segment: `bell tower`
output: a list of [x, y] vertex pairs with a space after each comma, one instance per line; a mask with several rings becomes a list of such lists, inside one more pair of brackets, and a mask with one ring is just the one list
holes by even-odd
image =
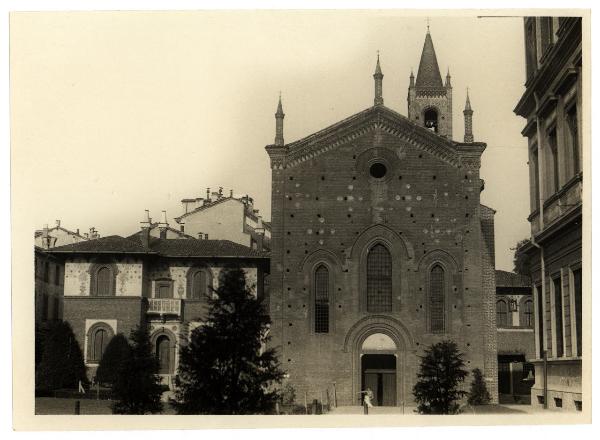
[[452, 90], [450, 73], [448, 70], [445, 85], [442, 80], [430, 32], [428, 27], [417, 74], [416, 81], [412, 72], [411, 73], [407, 99], [408, 103], [408, 118], [412, 121], [431, 130], [441, 136], [452, 139]]

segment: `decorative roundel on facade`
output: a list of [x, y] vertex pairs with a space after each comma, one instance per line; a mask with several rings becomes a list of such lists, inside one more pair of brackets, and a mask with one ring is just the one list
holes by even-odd
[[172, 330], [176, 331], [178, 327], [176, 326], [172, 326]]
[[374, 178], [379, 179], [384, 178], [387, 173], [387, 167], [381, 162], [375, 162], [370, 166], [369, 171], [370, 175]]

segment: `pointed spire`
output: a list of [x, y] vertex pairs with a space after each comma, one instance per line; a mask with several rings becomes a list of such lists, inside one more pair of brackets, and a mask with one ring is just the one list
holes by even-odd
[[411, 71], [409, 79], [410, 79], [409, 86], [410, 87], [414, 87], [415, 85], [415, 79], [414, 75], [413, 70], [411, 67]]
[[443, 87], [443, 84], [430, 32], [429, 33], [429, 27], [426, 35], [421, 57], [416, 80], [416, 87]]
[[283, 112], [281, 96], [281, 91], [279, 94], [279, 99], [277, 109], [275, 116], [276, 120], [276, 134], [274, 143], [278, 146], [284, 146], [283, 127], [283, 120], [285, 116], [284, 112]]
[[451, 74], [450, 76], [449, 66], [447, 70], [446, 81], [445, 86], [447, 87], [451, 87]]
[[469, 89], [467, 88], [466, 102], [465, 107], [465, 111], [472, 111], [469, 95]]
[[384, 76], [380, 66], [379, 51], [377, 51], [377, 59], [375, 71], [373, 77], [375, 80], [375, 90], [374, 105], [383, 105], [384, 102], [382, 94], [382, 81]]
[[467, 87], [467, 93], [465, 107], [464, 112], [463, 110], [465, 128], [464, 135], [464, 143], [470, 143], [474, 142], [474, 138], [472, 130], [472, 119], [473, 111], [471, 107], [468, 89]]

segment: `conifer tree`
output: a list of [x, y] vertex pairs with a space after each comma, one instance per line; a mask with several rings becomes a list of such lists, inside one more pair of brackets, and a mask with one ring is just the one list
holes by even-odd
[[96, 373], [96, 379], [99, 383], [111, 385], [116, 381], [118, 375], [126, 362], [130, 361], [131, 355], [131, 349], [126, 337], [121, 333], [117, 333], [110, 341], [106, 347]]
[[418, 406], [418, 412], [422, 414], [454, 414], [458, 412], [458, 402], [466, 393], [458, 388], [469, 373], [464, 369], [464, 362], [456, 344], [451, 341], [443, 341], [433, 345], [427, 349], [422, 357], [418, 375], [418, 380], [413, 389], [413, 393]]
[[71, 327], [67, 322], [57, 321], [48, 332], [44, 340], [44, 345], [41, 359], [36, 372], [36, 389], [41, 390], [50, 391], [63, 388], [77, 389], [80, 381], [85, 385], [87, 383], [86, 370], [81, 349], [74, 335]]
[[181, 348], [174, 406], [179, 414], [260, 414], [271, 413], [279, 396], [276, 386], [283, 378], [274, 350], [264, 348], [269, 339], [270, 319], [263, 306], [256, 298], [246, 283], [244, 271], [238, 268], [228, 268], [221, 273], [216, 295], [207, 297], [209, 312], [204, 324], [193, 331], [188, 344]]
[[158, 362], [153, 352], [147, 325], [140, 325], [130, 333], [131, 345], [129, 358], [122, 363], [112, 387], [112, 394], [115, 401], [111, 407], [114, 414], [134, 414], [138, 415], [158, 413], [162, 411], [161, 395], [162, 391], [158, 374]]
[[468, 403], [471, 405], [484, 405], [489, 404], [491, 399], [481, 371], [478, 367], [472, 370], [473, 378], [468, 398]]

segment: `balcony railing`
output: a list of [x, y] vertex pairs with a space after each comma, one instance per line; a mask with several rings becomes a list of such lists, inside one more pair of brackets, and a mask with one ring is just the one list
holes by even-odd
[[170, 315], [181, 315], [181, 299], [169, 299], [149, 298], [149, 305], [147, 313], [151, 314]]

